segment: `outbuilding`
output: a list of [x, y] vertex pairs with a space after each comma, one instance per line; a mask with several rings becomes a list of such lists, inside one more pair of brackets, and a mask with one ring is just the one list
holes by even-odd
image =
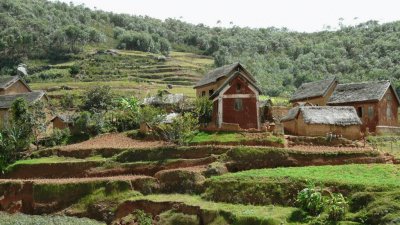
[[359, 139], [362, 137], [360, 128], [362, 123], [358, 116], [354, 107], [348, 106], [301, 106], [292, 108], [286, 116], [280, 121], [283, 122], [285, 134], [288, 134], [300, 136], [325, 136], [330, 133], [338, 135], [348, 139], [355, 140]]

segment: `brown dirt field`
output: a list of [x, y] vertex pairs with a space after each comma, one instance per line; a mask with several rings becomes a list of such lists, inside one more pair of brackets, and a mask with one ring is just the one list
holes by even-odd
[[288, 148], [288, 149], [306, 152], [319, 152], [323, 153], [330, 152], [354, 152], [356, 153], [369, 152], [374, 150], [370, 147], [345, 147], [325, 146], [318, 146], [300, 145], [296, 145]]
[[146, 141], [136, 140], [132, 139], [121, 133], [113, 133], [101, 135], [89, 140], [80, 143], [64, 146], [60, 148], [60, 150], [71, 151], [77, 150], [96, 149], [103, 149], [107, 148], [114, 149], [141, 148], [158, 147], [169, 145], [168, 143], [161, 141]]
[[39, 184], [44, 184], [42, 183], [51, 184], [56, 184], [77, 183], [84, 183], [96, 181], [117, 181], [121, 180], [124, 181], [131, 180], [129, 181], [145, 178], [150, 178], [149, 176], [135, 175], [131, 175], [127, 176], [121, 176], [101, 177], [94, 177], [74, 178], [69, 178], [49, 179], [0, 179], [0, 183], [13, 182], [31, 182]]

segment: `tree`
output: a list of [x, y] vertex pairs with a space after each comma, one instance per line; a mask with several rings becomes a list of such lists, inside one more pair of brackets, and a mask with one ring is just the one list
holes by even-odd
[[171, 142], [179, 145], [183, 145], [189, 143], [193, 139], [195, 135], [198, 130], [198, 120], [193, 114], [189, 113], [185, 113], [184, 115], [179, 116], [174, 119], [172, 123], [169, 124], [165, 123], [159, 125], [157, 131], [158, 129], [158, 135], [164, 139]]
[[213, 102], [207, 97], [199, 97], [201, 98], [196, 98], [195, 103], [195, 112], [198, 118], [199, 118], [199, 122], [202, 124], [206, 124], [210, 122], [211, 120], [213, 109]]
[[82, 104], [80, 108], [85, 111], [95, 112], [99, 112], [106, 111], [112, 106], [113, 95], [111, 92], [111, 87], [106, 85], [104, 86], [97, 86], [88, 90], [84, 95]]
[[35, 145], [36, 143], [37, 150], [39, 150], [39, 138], [42, 134], [46, 132], [47, 125], [48, 125], [46, 121], [45, 104], [41, 101], [36, 101], [31, 107], [30, 113], [29, 115], [30, 117], [32, 133], [35, 140]]

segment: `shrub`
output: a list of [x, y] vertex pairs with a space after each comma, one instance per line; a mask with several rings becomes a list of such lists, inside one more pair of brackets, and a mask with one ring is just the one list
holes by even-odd
[[94, 136], [108, 131], [108, 125], [104, 119], [104, 114], [102, 113], [92, 113], [85, 111], [84, 110], [76, 119], [75, 117], [74, 125], [75, 123], [74, 131], [79, 131], [80, 134], [85, 134], [90, 136]]
[[109, 86], [96, 86], [85, 93], [83, 97], [83, 103], [82, 101], [81, 109], [85, 111], [96, 112], [106, 111], [110, 108], [111, 108], [113, 96], [111, 92], [111, 87]]
[[58, 145], [63, 145], [67, 144], [68, 141], [70, 136], [70, 130], [67, 128], [63, 129], [54, 129], [49, 138], [45, 143], [46, 147], [50, 147]]
[[172, 211], [168, 211], [161, 214], [160, 215], [160, 220], [159, 224], [170, 225], [196, 225], [200, 224], [198, 217], [195, 215], [189, 215], [177, 212]]
[[328, 201], [327, 205], [328, 213], [328, 218], [333, 221], [337, 221], [341, 220], [344, 216], [348, 207], [348, 204], [345, 199], [341, 193], [333, 193]]
[[151, 215], [150, 215], [146, 213], [142, 210], [135, 210], [134, 212], [134, 216], [136, 220], [137, 223], [141, 225], [152, 225], [153, 223]]
[[75, 103], [76, 95], [67, 93], [68, 94], [63, 95], [60, 100], [60, 104], [63, 109], [70, 109], [75, 107]]
[[324, 209], [325, 205], [324, 199], [321, 192], [313, 185], [308, 185], [310, 186], [302, 190], [298, 193], [296, 202], [298, 203], [300, 208], [307, 212], [308, 212], [312, 215], [317, 215], [321, 213]]
[[180, 144], [178, 145], [183, 145], [189, 143], [194, 137], [197, 131], [198, 127], [198, 120], [190, 113], [186, 113], [185, 115], [179, 116], [174, 119], [172, 123], [168, 124], [161, 124], [158, 128], [158, 135], [159, 135], [164, 139], [173, 143]]
[[157, 125], [161, 123], [164, 120], [165, 116], [165, 111], [159, 108], [158, 108], [151, 106], [145, 106], [139, 110], [138, 118], [138, 122], [141, 123], [147, 123], [151, 126]]
[[211, 100], [210, 101], [208, 97], [203, 97], [199, 98], [196, 98], [195, 105], [196, 108], [195, 111], [199, 119], [199, 122], [203, 124], [206, 124], [210, 122], [211, 120], [213, 108], [213, 104]]

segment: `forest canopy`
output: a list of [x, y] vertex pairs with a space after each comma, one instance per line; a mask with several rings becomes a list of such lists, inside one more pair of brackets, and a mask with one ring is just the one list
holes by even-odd
[[58, 60], [72, 57], [82, 51], [86, 45], [144, 51], [168, 55], [169, 51], [185, 51], [212, 56], [215, 60], [215, 67], [238, 61], [244, 64], [255, 76], [265, 94], [272, 96], [287, 96], [302, 83], [334, 75], [342, 82], [388, 79], [393, 82], [398, 92], [400, 92], [400, 22], [380, 24], [375, 20], [353, 26], [341, 26], [340, 30], [309, 33], [292, 32], [286, 29], [268, 28], [251, 29], [234, 26], [231, 28], [209, 27], [202, 24], [194, 25], [174, 19], [160, 20], [148, 17], [119, 14], [90, 9], [84, 6], [41, 0], [1, 0], [0, 5], [0, 61], [1, 75], [14, 73], [16, 65], [28, 59]]

